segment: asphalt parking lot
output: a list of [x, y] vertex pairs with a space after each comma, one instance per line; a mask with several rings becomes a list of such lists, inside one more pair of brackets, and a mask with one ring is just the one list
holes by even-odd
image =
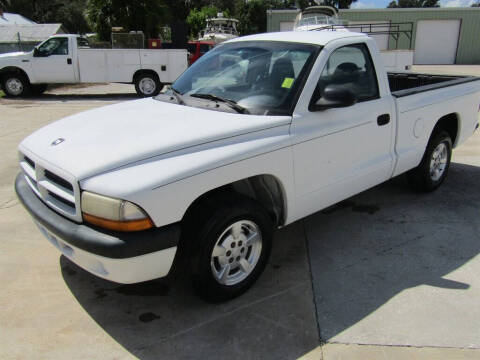
[[[480, 226], [479, 205], [480, 197], [480, 131], [455, 151], [450, 174], [443, 186], [435, 193], [424, 195], [412, 193], [400, 177], [277, 231], [272, 256], [265, 272], [255, 286], [242, 297], [220, 305], [208, 304], [196, 298], [180, 268], [167, 279], [139, 285], [118, 285], [96, 278], [71, 263], [44, 239], [14, 195], [13, 182], [18, 171], [16, 146], [25, 136], [42, 126], [70, 114], [113, 103], [136, 99], [131, 85], [99, 85], [91, 87], [58, 88], [39, 98], [20, 100], [0, 99], [0, 235], [0, 310], [0, 359], [225, 359], [295, 359], [303, 356], [307, 359], [480, 359]], [[480, 66], [427, 69], [414, 69], [421, 71], [453, 71], [480, 74]]]

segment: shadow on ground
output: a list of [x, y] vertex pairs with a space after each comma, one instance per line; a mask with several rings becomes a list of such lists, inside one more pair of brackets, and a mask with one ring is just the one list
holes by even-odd
[[[428, 303], [432, 298], [417, 298], [418, 306], [412, 303], [395, 309], [384, 319], [376, 319], [379, 328], [373, 330], [369, 322], [368, 334], [353, 331], [347, 336], [337, 336], [342, 332], [373, 313], [396, 295], [407, 289], [422, 285], [462, 292], [470, 288], [469, 284], [442, 278], [465, 264], [480, 252], [480, 218], [478, 210], [480, 199], [480, 167], [452, 163], [449, 177], [437, 191], [429, 194], [415, 194], [410, 191], [402, 179], [396, 179], [311, 216], [305, 220], [312, 270], [312, 276], [321, 335], [323, 340], [361, 342], [365, 340], [389, 343], [394, 339], [402, 338], [406, 345], [418, 345], [409, 341], [444, 341], [450, 346], [459, 345], [448, 341], [455, 341], [456, 334], [452, 334], [447, 323], [438, 324], [445, 329], [433, 329], [435, 308], [425, 316], [426, 324], [422, 324], [422, 318], [412, 319], [412, 312], [404, 314], [403, 321], [400, 315], [404, 310], [434, 306]], [[456, 292], [446, 302], [453, 301], [451, 314], [436, 314], [440, 318], [453, 318], [456, 310], [468, 317], [469, 307], [460, 302]], [[434, 289], [430, 293], [439, 308], [449, 307], [439, 297], [431, 294]], [[393, 318], [405, 323], [410, 322], [410, 335], [408, 325], [392, 323]], [[446, 340], [440, 338], [436, 332], [450, 334]], [[428, 334], [418, 334], [423, 325]], [[459, 334], [458, 338], [467, 341], [466, 334]]]
[[[73, 294], [91, 317], [110, 335], [132, 354], [142, 359], [231, 358], [293, 359], [308, 352], [317, 346], [319, 342], [310, 280], [313, 279], [318, 320], [322, 339], [327, 341], [369, 315], [403, 290], [422, 284], [464, 291], [470, 285], [441, 278], [463, 265], [480, 252], [478, 209], [480, 168], [452, 163], [450, 178], [437, 192], [425, 195], [412, 193], [401, 178], [395, 179], [328, 209], [278, 231], [270, 264], [257, 284], [244, 296], [225, 304], [215, 305], [204, 303], [192, 294], [188, 282], [180, 272], [168, 281], [159, 281], [140, 285], [122, 286], [97, 279], [63, 258], [60, 263], [65, 281]], [[304, 239], [307, 233], [312, 274], [310, 278]]]
[[168, 281], [159, 280], [137, 285], [119, 285], [96, 278], [62, 257], [60, 263], [64, 279], [72, 293], [85, 310], [107, 333], [132, 354], [141, 359], [235, 359], [295, 359], [318, 345], [318, 334], [302, 224], [296, 223], [278, 232], [271, 259], [263, 275], [255, 287], [239, 298], [223, 304], [208, 304], [197, 298], [192, 292], [190, 284], [179, 268]]
[[[20, 100], [41, 102], [44, 101], [46, 102], [51, 101], [90, 101], [94, 100], [101, 101], [110, 101], [121, 100], [138, 99], [140, 98], [137, 94], [133, 93], [116, 93], [94, 94], [55, 94], [45, 93], [45, 94], [23, 98]], [[4, 100], [10, 100], [19, 101], [11, 98], [4, 98]]]

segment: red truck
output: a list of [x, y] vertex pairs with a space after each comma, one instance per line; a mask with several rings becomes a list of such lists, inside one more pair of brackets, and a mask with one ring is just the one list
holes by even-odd
[[[191, 65], [202, 56], [211, 49], [215, 46], [215, 42], [205, 41], [189, 41], [186, 48], [188, 51], [188, 64]], [[148, 46], [149, 44], [149, 49], [171, 49], [173, 45], [167, 42], [163, 42], [159, 39], [149, 39]]]

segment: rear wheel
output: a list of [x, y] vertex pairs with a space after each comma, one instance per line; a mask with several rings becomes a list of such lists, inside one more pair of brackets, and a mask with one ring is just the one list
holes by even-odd
[[431, 192], [438, 188], [444, 181], [448, 173], [452, 152], [452, 143], [450, 135], [444, 131], [440, 131], [433, 135], [428, 144], [421, 162], [418, 167], [411, 170], [407, 173], [407, 179], [414, 190], [424, 192]]
[[27, 77], [22, 74], [18, 73], [8, 74], [3, 76], [2, 81], [2, 88], [6, 95], [10, 97], [20, 97], [29, 95], [31, 90], [29, 81], [28, 81]]
[[186, 224], [186, 227], [195, 227], [197, 231], [188, 230], [191, 249], [189, 253], [191, 275], [196, 292], [205, 300], [215, 302], [224, 301], [238, 296], [247, 290], [258, 278], [264, 269], [270, 253], [272, 241], [273, 224], [267, 212], [256, 202], [247, 198], [240, 198], [233, 202], [224, 202], [219, 207], [209, 209], [203, 208], [202, 213], [207, 215], [196, 221]]
[[157, 75], [153, 73], [148, 72], [146, 73], [142, 73], [136, 76], [135, 81], [135, 87], [137, 94], [143, 97], [149, 97], [158, 95], [162, 88], [163, 87]]

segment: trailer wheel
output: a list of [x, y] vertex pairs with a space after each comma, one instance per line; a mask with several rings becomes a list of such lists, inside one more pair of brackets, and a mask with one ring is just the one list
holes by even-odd
[[163, 86], [162, 85], [157, 75], [151, 72], [145, 72], [141, 73], [135, 77], [135, 89], [138, 95], [145, 97], [149, 97], [158, 95]]
[[30, 94], [31, 88], [28, 78], [22, 74], [18, 73], [5, 74], [1, 80], [2, 89], [8, 97], [21, 97], [26, 96]]

